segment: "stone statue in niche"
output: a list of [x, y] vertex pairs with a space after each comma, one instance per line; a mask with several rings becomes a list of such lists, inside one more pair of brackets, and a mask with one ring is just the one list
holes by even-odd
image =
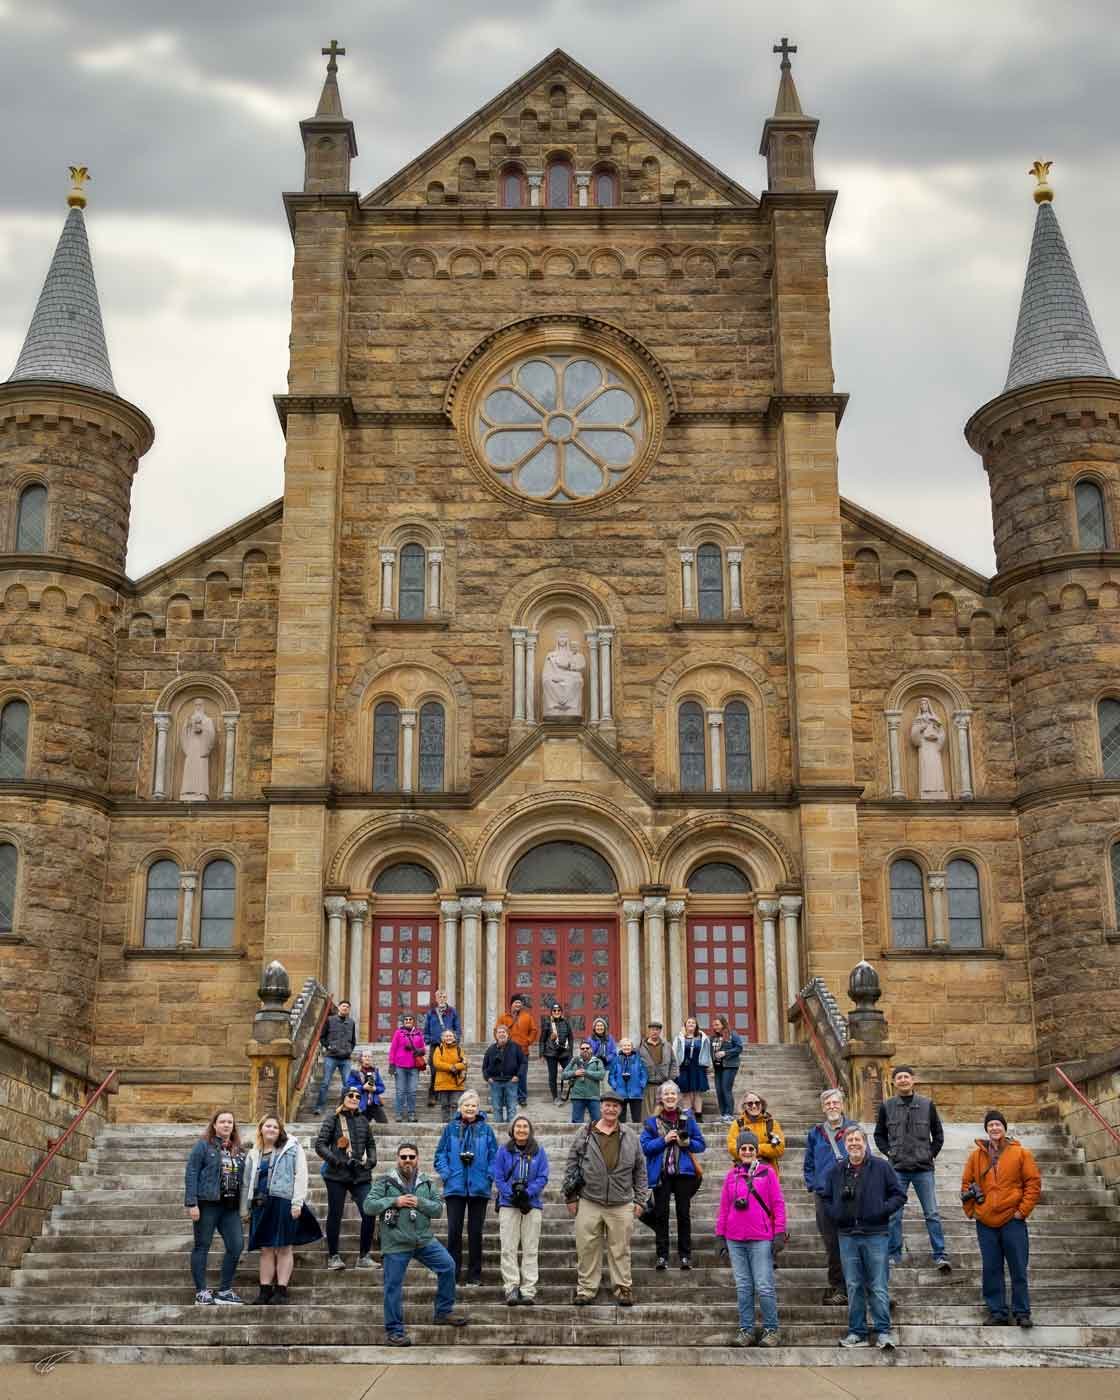
[[216, 742], [216, 728], [213, 721], [206, 713], [202, 700], [195, 700], [193, 709], [183, 723], [180, 734], [180, 743], [184, 758], [184, 762], [179, 797], [183, 801], [209, 801], [209, 758]]
[[946, 800], [951, 796], [946, 786], [943, 753], [946, 742], [945, 727], [936, 716], [930, 698], [922, 697], [910, 730], [910, 742], [918, 753], [918, 786], [920, 798]]
[[572, 647], [568, 632], [557, 633], [555, 648], [545, 658], [542, 674], [542, 713], [544, 718], [581, 718], [583, 713], [584, 672], [586, 667], [586, 659], [577, 647]]

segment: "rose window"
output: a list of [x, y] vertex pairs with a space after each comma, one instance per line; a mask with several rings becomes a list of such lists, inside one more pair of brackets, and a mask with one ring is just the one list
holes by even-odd
[[478, 426], [482, 457], [503, 485], [535, 499], [561, 504], [592, 498], [624, 480], [638, 459], [645, 439], [644, 413], [638, 395], [612, 367], [582, 355], [534, 355], [510, 366], [492, 382], [481, 403]]

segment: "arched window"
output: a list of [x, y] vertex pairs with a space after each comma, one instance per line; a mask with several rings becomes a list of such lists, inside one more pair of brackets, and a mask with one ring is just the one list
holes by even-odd
[[21, 781], [26, 772], [29, 707], [22, 699], [11, 699], [0, 709], [0, 781]]
[[752, 786], [750, 739], [750, 718], [748, 706], [741, 700], [733, 700], [724, 707], [725, 778], [727, 790], [750, 791]]
[[422, 621], [425, 615], [425, 592], [426, 552], [419, 543], [407, 543], [400, 549], [398, 601], [398, 615], [401, 620], [412, 621]]
[[508, 878], [508, 889], [512, 893], [553, 894], [578, 893], [617, 893], [617, 882], [610, 866], [598, 853], [589, 847], [572, 841], [554, 841], [541, 844], [529, 851], [516, 862]]
[[525, 177], [521, 167], [509, 165], [502, 169], [499, 178], [501, 208], [522, 208], [527, 204]]
[[602, 208], [616, 207], [619, 203], [618, 177], [615, 171], [609, 167], [600, 167], [594, 173], [592, 179], [593, 200], [595, 205]]
[[704, 791], [707, 783], [705, 747], [705, 726], [703, 709], [697, 701], [685, 701], [678, 709], [678, 726], [680, 785], [682, 791]]
[[718, 545], [707, 543], [700, 546], [697, 551], [698, 614], [700, 620], [722, 620], [724, 616], [723, 568], [721, 551]]
[[209, 862], [203, 870], [200, 912], [200, 948], [232, 948], [234, 937], [236, 879], [234, 865], [227, 859], [217, 859]]
[[1106, 519], [1103, 494], [1098, 484], [1090, 480], [1084, 480], [1077, 483], [1075, 490], [1075, 500], [1077, 520], [1077, 547], [1082, 550], [1100, 550], [1107, 547]]
[[548, 166], [546, 179], [547, 205], [552, 208], [570, 208], [573, 204], [573, 169], [570, 161], [563, 158], [551, 160]]
[[163, 859], [153, 863], [148, 870], [145, 899], [143, 941], [145, 947], [167, 949], [176, 947], [179, 904], [179, 868], [173, 860]]
[[1112, 845], [1110, 852], [1110, 866], [1112, 885], [1113, 915], [1115, 926], [1120, 929], [1120, 840]]
[[692, 894], [748, 894], [751, 890], [751, 883], [748, 877], [737, 868], [726, 862], [708, 862], [697, 867], [688, 877], [687, 888]]
[[446, 729], [445, 712], [442, 704], [437, 701], [427, 701], [419, 709], [419, 791], [424, 792], [441, 792], [444, 788], [445, 737]]
[[22, 553], [43, 553], [46, 547], [47, 488], [40, 484], [33, 484], [26, 487], [20, 495], [17, 514], [16, 551]]
[[376, 706], [374, 712], [374, 741], [373, 790], [381, 792], [396, 791], [399, 787], [400, 708], [393, 700], [382, 700]]
[[400, 862], [384, 868], [374, 881], [373, 890], [374, 894], [434, 894], [439, 887], [436, 878], [428, 868], [414, 862]]
[[948, 862], [946, 885], [948, 901], [949, 939], [951, 948], [983, 948], [983, 927], [979, 876], [975, 865], [969, 860], [958, 858]]
[[0, 934], [12, 933], [14, 925], [15, 905], [18, 865], [18, 851], [13, 843], [0, 843]]
[[1098, 720], [1102, 767], [1102, 775], [1108, 778], [1120, 778], [1120, 701], [1113, 698], [1105, 698], [1098, 704]]
[[893, 945], [898, 948], [910, 949], [925, 948], [927, 943], [927, 932], [923, 873], [917, 863], [908, 859], [898, 859], [891, 864], [890, 875], [891, 927]]

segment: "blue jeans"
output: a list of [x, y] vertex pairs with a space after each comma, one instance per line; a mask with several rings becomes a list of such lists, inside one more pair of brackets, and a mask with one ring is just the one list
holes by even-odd
[[982, 1262], [982, 1290], [985, 1303], [991, 1315], [1006, 1318], [1008, 1314], [1004, 1264], [1012, 1276], [1011, 1311], [1016, 1317], [1030, 1315], [1030, 1304], [1027, 1269], [1029, 1260], [1029, 1237], [1026, 1222], [1013, 1219], [996, 1229], [975, 1221]]
[[501, 1083], [490, 1081], [490, 1088], [491, 1105], [495, 1120], [499, 1122], [510, 1122], [515, 1113], [517, 1106], [517, 1092], [518, 1086], [516, 1081]]
[[517, 1101], [520, 1106], [527, 1106], [528, 1098], [527, 1082], [528, 1074], [528, 1053], [526, 1052], [525, 1060], [518, 1073], [517, 1092]]
[[727, 1069], [719, 1068], [715, 1069], [715, 1085], [719, 1112], [721, 1116], [735, 1117], [735, 1108], [733, 1098], [733, 1086], [738, 1070], [738, 1066]]
[[888, 1281], [888, 1237], [886, 1233], [869, 1235], [840, 1232], [839, 1237], [840, 1251], [848, 1297], [848, 1331], [862, 1338], [868, 1337], [867, 1310], [870, 1303], [872, 1329], [880, 1336], [891, 1332]]
[[227, 1207], [218, 1202], [197, 1202], [201, 1217], [193, 1225], [194, 1242], [191, 1254], [191, 1270], [196, 1292], [205, 1289], [208, 1256], [215, 1230], [220, 1233], [225, 1250], [221, 1271], [219, 1289], [224, 1291], [231, 1288], [244, 1242], [242, 1221], [237, 1207]]
[[779, 1324], [771, 1242], [767, 1240], [755, 1241], [741, 1241], [727, 1240], [727, 1246], [736, 1287], [740, 1329], [749, 1332], [754, 1329], [755, 1297], [757, 1293], [763, 1328], [770, 1331], [778, 1331]]
[[[904, 1191], [908, 1194], [911, 1183], [922, 1207], [934, 1260], [945, 1256], [945, 1240], [936, 1198], [934, 1171], [907, 1171], [896, 1169], [896, 1174]], [[900, 1261], [902, 1254], [902, 1228], [905, 1204], [891, 1218], [889, 1234], [889, 1254], [892, 1262]]]
[[350, 1068], [350, 1057], [337, 1057], [326, 1055], [324, 1063], [324, 1070], [316, 1106], [316, 1113], [322, 1113], [325, 1107], [328, 1094], [329, 1085], [336, 1071], [341, 1081], [342, 1090], [344, 1089], [346, 1078]]
[[571, 1123], [576, 1124], [581, 1123], [586, 1110], [588, 1118], [591, 1123], [597, 1122], [601, 1115], [600, 1099], [571, 1099]]
[[418, 1079], [418, 1069], [399, 1067], [393, 1067], [395, 1086], [395, 1105], [397, 1121], [403, 1121], [416, 1115], [416, 1098]]
[[403, 1335], [405, 1330], [402, 1306], [403, 1281], [409, 1264], [413, 1257], [436, 1275], [437, 1285], [434, 1314], [438, 1319], [451, 1313], [455, 1302], [455, 1265], [448, 1251], [438, 1241], [432, 1240], [410, 1251], [385, 1253], [383, 1258], [384, 1323], [387, 1335]]

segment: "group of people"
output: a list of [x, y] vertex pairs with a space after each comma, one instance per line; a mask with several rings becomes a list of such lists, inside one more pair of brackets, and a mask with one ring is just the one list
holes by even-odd
[[[542, 1210], [553, 1167], [518, 1099], [524, 1007], [514, 1003], [487, 1053], [493, 1120], [507, 1129], [500, 1142], [475, 1090], [462, 1089], [467, 1071], [451, 1009], [442, 997], [436, 1003], [443, 1024], [404, 1034], [421, 1038], [432, 1100], [443, 1107], [444, 1125], [428, 1175], [415, 1140], [400, 1141], [393, 1164], [379, 1175], [374, 1122], [384, 1123], [383, 1084], [369, 1056], [341, 1066], [345, 1086], [339, 1106], [324, 1117], [314, 1144], [327, 1194], [326, 1247], [330, 1272], [347, 1268], [339, 1252], [340, 1227], [348, 1198], [361, 1214], [356, 1267], [382, 1271], [386, 1338], [390, 1345], [408, 1346], [401, 1295], [412, 1258], [436, 1274], [435, 1322], [458, 1328], [467, 1321], [455, 1308], [457, 1289], [482, 1283], [484, 1219], [490, 1200], [498, 1210], [502, 1293], [507, 1306], [533, 1306], [537, 1302]], [[694, 1090], [680, 1086], [680, 1069], [701, 1039], [693, 1064], [715, 1068], [712, 1036], [702, 1036], [692, 1018], [671, 1046], [653, 1024], [637, 1052], [629, 1039], [615, 1044], [603, 1022], [560, 1069], [573, 1037], [561, 1013], [532, 1034], [546, 1059], [558, 1066], [554, 1087], [570, 1084], [573, 1123], [581, 1124], [567, 1153], [559, 1192], [574, 1223], [577, 1278], [571, 1301], [578, 1308], [597, 1301], [605, 1253], [613, 1300], [620, 1308], [634, 1305], [630, 1244], [636, 1221], [651, 1229], [655, 1270], [669, 1269], [671, 1217], [675, 1216], [678, 1268], [692, 1270], [692, 1203], [702, 1183], [706, 1143]], [[827, 1258], [828, 1282], [822, 1302], [847, 1305], [848, 1321], [840, 1346], [894, 1348], [889, 1277], [903, 1256], [902, 1215], [911, 1185], [923, 1209], [934, 1267], [951, 1271], [934, 1188], [934, 1164], [945, 1136], [933, 1102], [915, 1091], [913, 1070], [898, 1065], [874, 1129], [875, 1156], [863, 1127], [847, 1116], [839, 1088], [821, 1094], [822, 1120], [808, 1132], [802, 1170]], [[243, 1148], [232, 1112], [215, 1113], [187, 1161], [185, 1203], [195, 1230], [191, 1264], [198, 1304], [239, 1304], [232, 1284], [249, 1222], [248, 1249], [260, 1252], [258, 1304], [286, 1304], [296, 1248], [325, 1234], [308, 1205], [308, 1162], [303, 1148], [274, 1114], [260, 1119], [252, 1146]], [[761, 1094], [748, 1087], [736, 1113], [720, 1114], [730, 1166], [719, 1189], [714, 1226], [719, 1258], [732, 1269], [740, 1318], [735, 1345], [773, 1347], [781, 1342], [775, 1266], [790, 1233], [779, 1169], [786, 1149], [784, 1132]], [[1040, 1196], [1041, 1180], [1030, 1151], [1007, 1136], [1006, 1118], [993, 1109], [963, 1169], [961, 1207], [976, 1225], [989, 1325], [1032, 1326], [1027, 1275], [1029, 1216]], [[324, 1029], [327, 1057], [341, 1061], [347, 1048], [345, 1003]], [[207, 1260], [215, 1232], [226, 1247], [218, 1289], [206, 1287]], [[405, 1122], [415, 1115], [415, 1080], [403, 1100]], [[446, 1245], [435, 1238], [435, 1222], [447, 1211]], [[1008, 1307], [1005, 1266], [1012, 1284]], [[509, 1089], [495, 1097], [494, 1081]]]

